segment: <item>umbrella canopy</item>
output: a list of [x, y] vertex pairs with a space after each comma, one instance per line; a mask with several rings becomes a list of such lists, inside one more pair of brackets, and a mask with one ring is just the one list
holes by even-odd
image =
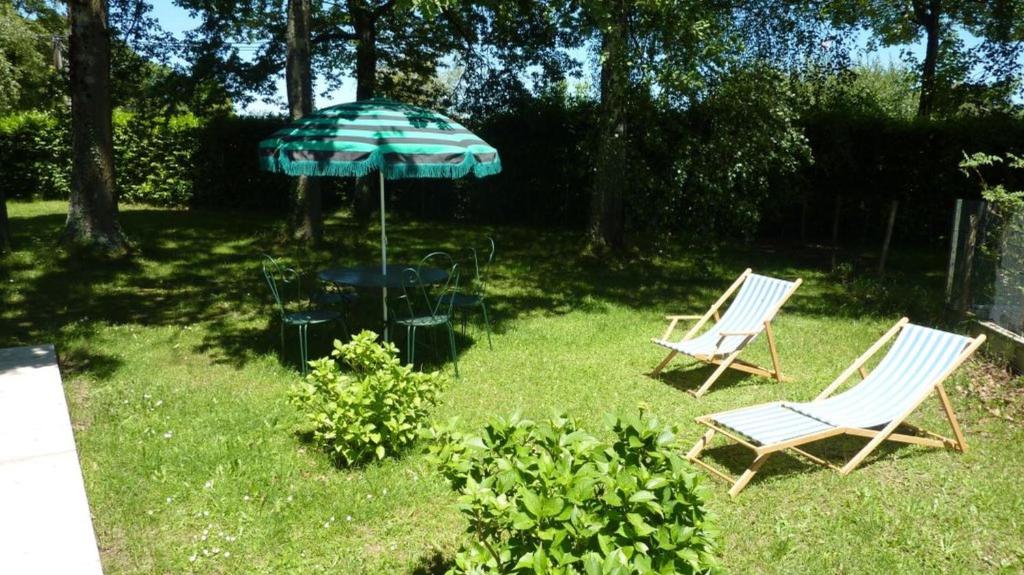
[[261, 167], [266, 170], [294, 175], [317, 176], [364, 176], [379, 170], [386, 179], [419, 178], [458, 178], [472, 173], [480, 178], [501, 171], [500, 158], [496, 150], [457, 122], [443, 115], [423, 108], [383, 99], [370, 99], [328, 107], [295, 121], [259, 144]]
[[[458, 178], [471, 173], [481, 178], [501, 171], [500, 158], [496, 150], [457, 122], [441, 114], [419, 107], [384, 99], [370, 99], [328, 107], [306, 116], [279, 130], [258, 145], [260, 164], [264, 170], [298, 176], [319, 176], [358, 177], [378, 172], [380, 182], [381, 246], [382, 274], [387, 272], [387, 249], [384, 180], [410, 178]], [[387, 338], [387, 288], [382, 288], [383, 316]]]

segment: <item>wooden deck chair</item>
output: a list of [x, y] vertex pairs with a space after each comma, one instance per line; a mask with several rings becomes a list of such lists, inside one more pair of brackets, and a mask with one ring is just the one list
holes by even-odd
[[[665, 318], [671, 322], [661, 338], [652, 339], [653, 343], [668, 348], [670, 352], [664, 360], [649, 374], [655, 378], [675, 356], [681, 353], [703, 362], [719, 366], [696, 391], [687, 390], [696, 397], [701, 397], [727, 368], [784, 381], [771, 323], [781, 307], [801, 284], [801, 279], [791, 282], [755, 274], [748, 267], [703, 316], [670, 315]], [[738, 355], [761, 331], [765, 332], [773, 366], [771, 370], [737, 359]], [[670, 341], [671, 335], [681, 320], [697, 320], [691, 329], [678, 341]], [[724, 314], [719, 315], [719, 309], [736, 292], [736, 297]], [[716, 320], [715, 325], [698, 336], [699, 331], [712, 317]]]
[[[934, 447], [947, 447], [965, 453], [967, 446], [942, 382], [984, 342], [985, 335], [971, 338], [911, 324], [904, 317], [809, 403], [774, 402], [699, 417], [695, 420], [709, 429], [686, 455], [688, 460], [731, 484], [730, 495], [736, 497], [772, 454], [788, 450], [845, 475], [854, 469], [884, 440]], [[734, 479], [698, 459], [717, 432], [752, 450], [756, 457], [740, 478]], [[842, 434], [871, 438], [869, 442], [841, 468], [799, 448], [805, 444]], [[904, 420], [935, 390], [951, 426], [955, 438], [951, 439], [907, 425]], [[870, 374], [864, 368], [865, 363], [897, 333], [899, 334], [889, 351]], [[857, 371], [863, 380], [837, 396], [830, 395]], [[900, 424], [915, 434], [895, 433]]]

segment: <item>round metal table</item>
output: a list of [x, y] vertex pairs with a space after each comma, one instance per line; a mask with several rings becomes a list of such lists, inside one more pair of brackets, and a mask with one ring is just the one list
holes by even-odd
[[[404, 271], [415, 266], [396, 264], [389, 264], [386, 269], [388, 271], [384, 275], [380, 265], [367, 265], [326, 269], [318, 272], [319, 279], [324, 282], [363, 288], [381, 288], [398, 289], [402, 287], [405, 279]], [[425, 284], [432, 285], [443, 283], [448, 277], [448, 272], [444, 269], [433, 267], [421, 267], [419, 271], [421, 281]]]

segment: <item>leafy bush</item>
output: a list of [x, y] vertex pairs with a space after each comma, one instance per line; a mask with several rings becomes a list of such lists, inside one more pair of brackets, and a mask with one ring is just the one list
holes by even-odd
[[408, 447], [418, 438], [429, 410], [436, 402], [439, 390], [448, 382], [440, 372], [427, 373], [417, 372], [399, 362], [397, 348], [389, 342], [378, 344], [375, 332], [363, 330], [346, 345], [335, 339], [332, 356], [340, 359], [351, 369], [351, 373], [342, 373], [336, 361], [327, 357], [312, 361], [313, 370], [304, 380], [290, 389], [290, 401], [302, 410], [315, 443], [327, 452], [341, 466], [352, 466], [391, 456]]
[[181, 207], [188, 205], [193, 193], [193, 156], [196, 152], [196, 143], [200, 122], [196, 117], [188, 114], [156, 119], [126, 112], [118, 111], [113, 117], [116, 176], [120, 200], [126, 203], [141, 203], [160, 206]]
[[57, 199], [68, 197], [71, 165], [70, 134], [67, 128], [67, 117], [32, 111], [0, 117], [0, 185], [5, 185], [7, 198], [24, 198]]
[[[178, 207], [193, 206], [272, 209], [280, 210], [288, 206], [290, 178], [263, 172], [258, 167], [257, 142], [281, 126], [281, 122], [273, 119], [230, 117], [204, 120], [188, 113], [159, 118], [117, 109], [112, 118], [117, 193], [121, 203]], [[70, 191], [71, 146], [70, 121], [67, 113], [48, 113], [32, 111], [0, 117], [0, 182], [4, 182], [8, 197], [20, 199], [67, 199]], [[327, 185], [325, 191], [327, 201], [338, 193], [335, 186]]]
[[581, 574], [592, 575], [669, 573], [704, 573], [716, 570], [716, 531], [708, 518], [697, 474], [674, 452], [674, 429], [666, 429], [643, 415], [612, 420], [613, 441], [608, 444], [581, 430], [573, 420], [561, 416], [540, 424], [514, 416], [489, 423], [479, 438], [449, 430], [431, 430], [436, 442], [430, 449], [442, 472], [460, 494], [458, 506], [468, 519], [475, 541], [458, 553], [451, 573]]

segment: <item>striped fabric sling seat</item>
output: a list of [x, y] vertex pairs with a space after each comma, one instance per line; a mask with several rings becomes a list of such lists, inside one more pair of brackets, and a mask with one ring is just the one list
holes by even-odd
[[[882, 441], [889, 440], [935, 447], [948, 447], [961, 451], [966, 450], [966, 444], [942, 383], [985, 339], [983, 335], [971, 338], [911, 324], [904, 317], [813, 401], [804, 403], [778, 402], [759, 405], [700, 417], [697, 421], [709, 429], [688, 454], [688, 459], [733, 484], [730, 495], [737, 495], [772, 453], [789, 449], [817, 463], [831, 467], [845, 474], [853, 470]], [[720, 433], [753, 450], [756, 457], [752, 464], [740, 478], [734, 480], [698, 459], [716, 433]], [[929, 396], [934, 389], [937, 393], [956, 437], [951, 439], [915, 429], [915, 436], [895, 433], [896, 428]], [[800, 449], [801, 445], [840, 434], [868, 437], [872, 440], [843, 467], [837, 467]], [[897, 339], [874, 370], [869, 375], [862, 366], [895, 335]], [[857, 371], [864, 380], [834, 397], [833, 392]]]
[[[651, 339], [654, 343], [670, 350], [669, 354], [652, 372], [651, 376], [657, 376], [672, 359], [680, 353], [706, 363], [718, 365], [718, 369], [693, 393], [696, 397], [701, 397], [728, 367], [757, 375], [774, 378], [779, 381], [783, 379], [771, 324], [779, 309], [799, 286], [803, 280], [798, 279], [792, 282], [755, 274], [748, 268], [703, 316], [665, 316], [671, 323], [661, 338]], [[747, 363], [737, 359], [738, 354], [763, 331], [766, 332], [773, 365], [771, 370]], [[680, 340], [673, 342], [670, 338], [679, 321], [688, 319], [699, 320]], [[719, 309], [735, 292], [735, 298], [724, 313], [719, 316]], [[702, 327], [712, 318], [716, 320], [715, 324], [704, 332], [697, 335]]]

